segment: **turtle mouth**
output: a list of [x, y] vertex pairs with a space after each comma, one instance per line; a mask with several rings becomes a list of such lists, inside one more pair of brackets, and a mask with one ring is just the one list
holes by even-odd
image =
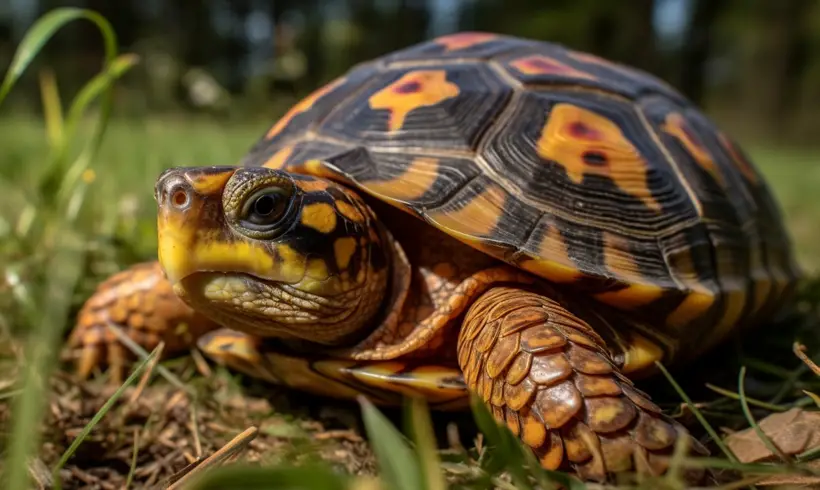
[[298, 288], [293, 285], [243, 272], [207, 271], [196, 271], [186, 275], [173, 284], [173, 290], [184, 302], [223, 326], [254, 335], [292, 339], [315, 340], [316, 332], [315, 327], [332, 326], [345, 319], [351, 314], [350, 305], [342, 298], [327, 298]]

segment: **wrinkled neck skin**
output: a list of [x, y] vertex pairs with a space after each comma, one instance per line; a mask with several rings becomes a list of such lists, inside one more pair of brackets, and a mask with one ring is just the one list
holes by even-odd
[[[390, 286], [392, 240], [369, 206], [352, 190], [328, 180], [258, 168], [181, 168], [164, 174], [157, 185], [160, 261], [177, 295], [193, 308], [225, 327], [264, 338], [308, 343], [329, 348], [345, 346], [367, 335], [373, 328]], [[248, 203], [273, 187], [287, 198], [287, 209], [282, 214], [280, 229], [265, 237], [246, 230]], [[174, 206], [173, 195], [182, 205]]]
[[[390, 286], [390, 266], [379, 269], [367, 269], [362, 282], [341, 291], [324, 291], [319, 288], [302, 289], [303, 283], [313, 281], [308, 277], [296, 284], [266, 280], [249, 274], [199, 273], [183, 280], [184, 287], [177, 290], [181, 298], [195, 309], [225, 327], [272, 340], [278, 340], [293, 349], [304, 351], [315, 351], [317, 347], [343, 347], [354, 344], [371, 333], [376, 326]], [[370, 248], [367, 253], [386, 253], [389, 258], [389, 249]]]

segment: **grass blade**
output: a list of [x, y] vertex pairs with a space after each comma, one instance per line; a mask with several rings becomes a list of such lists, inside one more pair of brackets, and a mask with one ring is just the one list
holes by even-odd
[[403, 437], [393, 425], [375, 406], [361, 395], [358, 399], [362, 409], [364, 424], [371, 445], [378, 461], [382, 476], [382, 480], [387, 488], [398, 490], [420, 490], [424, 489], [420, 474], [420, 466], [416, 456], [405, 441]]
[[263, 490], [275, 489], [284, 490], [344, 490], [348, 488], [349, 477], [335, 473], [325, 465], [314, 465], [298, 467], [288, 467], [268, 468], [238, 464], [212, 470], [202, 475], [188, 486], [187, 490], [219, 490], [237, 488], [252, 490], [256, 489]]
[[5, 77], [0, 88], [0, 105], [4, 101], [14, 85], [40, 51], [45, 43], [61, 28], [68, 23], [77, 20], [85, 19], [96, 24], [103, 36], [106, 60], [111, 61], [116, 56], [117, 42], [115, 33], [110, 23], [101, 15], [93, 11], [79, 8], [58, 8], [44, 15], [29, 29], [18, 47]]
[[[25, 488], [27, 479], [26, 462], [39, 440], [37, 427], [43, 411], [43, 396], [56, 356], [53, 355], [68, 315], [71, 302], [71, 294], [82, 273], [82, 244], [67, 230], [63, 230], [61, 246], [52, 251], [53, 255], [44, 267], [48, 274], [44, 286], [29, 291], [23, 303], [25, 318], [32, 331], [26, 346], [26, 365], [23, 371], [22, 382], [23, 392], [14, 401], [12, 412], [13, 419], [10, 448], [7, 454], [6, 470], [7, 488], [14, 490]], [[43, 311], [41, 305], [49, 305]]]
[[140, 362], [138, 366], [119, 388], [118, 388], [85, 426], [56, 464], [52, 471], [55, 482], [59, 488], [59, 472], [92, 430], [108, 412], [122, 395], [126, 389], [138, 379], [149, 364], [159, 353], [159, 346], [149, 356], [148, 358]]
[[45, 122], [47, 139], [51, 148], [55, 148], [59, 146], [63, 140], [64, 134], [64, 119], [59, 92], [53, 70], [47, 69], [41, 72], [40, 77], [41, 96]]
[[701, 412], [677, 382], [671, 375], [661, 362], [654, 362], [673, 388], [684, 401], [701, 424], [724, 454], [731, 462], [735, 463], [739, 462], [735, 454], [727, 446]]
[[776, 446], [760, 427], [754, 418], [749, 407], [745, 394], [745, 381], [746, 367], [742, 366], [739, 372], [738, 381], [739, 398], [743, 413], [749, 424], [753, 429], [757, 435], [772, 454], [777, 455], [786, 466], [792, 466], [792, 460]]
[[408, 431], [412, 436], [420, 463], [422, 477], [425, 482], [424, 488], [428, 490], [445, 490], [446, 484], [441, 468], [441, 463], [437, 448], [436, 440], [432, 426], [429, 410], [425, 400], [419, 397], [408, 397], [405, 412], [408, 419]]

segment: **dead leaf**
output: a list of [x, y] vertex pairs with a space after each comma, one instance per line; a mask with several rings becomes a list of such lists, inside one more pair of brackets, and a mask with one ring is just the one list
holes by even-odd
[[[785, 412], [772, 414], [757, 423], [762, 430], [783, 453], [790, 456], [795, 456], [813, 448], [820, 446], [820, 412], [803, 410], [795, 408]], [[753, 427], [730, 435], [724, 441], [742, 463], [757, 463], [777, 461], [778, 457], [772, 453], [758, 436]], [[771, 476], [757, 483], [758, 486], [795, 485], [805, 488], [816, 488], [820, 483], [820, 477], [813, 477], [791, 474]], [[820, 460], [815, 460], [805, 465], [816, 470], [820, 470]]]

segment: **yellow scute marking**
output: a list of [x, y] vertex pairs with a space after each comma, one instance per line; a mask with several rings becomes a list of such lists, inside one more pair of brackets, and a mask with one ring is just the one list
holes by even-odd
[[496, 186], [489, 186], [460, 209], [452, 211], [433, 211], [427, 216], [437, 226], [464, 239], [473, 240], [477, 237], [489, 235], [495, 227], [503, 214], [506, 195], [502, 189]]
[[662, 359], [664, 354], [663, 350], [654, 342], [635, 332], [631, 332], [629, 345], [625, 354], [625, 362], [621, 372], [627, 373], [641, 370], [652, 366], [654, 362]]
[[419, 157], [414, 159], [404, 172], [392, 179], [383, 181], [368, 181], [361, 183], [369, 192], [380, 197], [406, 202], [411, 202], [417, 200], [431, 188], [438, 176], [438, 160], [430, 157]]
[[318, 89], [297, 103], [270, 129], [266, 136], [269, 139], [277, 135], [291, 122], [294, 117], [311, 109], [318, 100], [331, 91], [342, 84], [346, 79], [342, 77], [337, 79], [326, 85]]
[[416, 109], [435, 105], [459, 95], [460, 91], [459, 87], [454, 83], [447, 81], [447, 70], [415, 70], [405, 74], [396, 81], [385, 87], [371, 96], [369, 102], [370, 107], [375, 110], [389, 110], [388, 130], [393, 131], [401, 129], [408, 114]]
[[712, 176], [715, 181], [721, 185], [725, 184], [723, 176], [717, 166], [712, 156], [697, 137], [692, 131], [684, 117], [678, 113], [671, 113], [666, 117], [664, 125], [660, 128], [678, 140], [695, 160], [698, 165]]
[[759, 177], [749, 162], [737, 148], [733, 142], [724, 134], [719, 134], [719, 140], [729, 153], [732, 161], [736, 168], [738, 168], [748, 181], [753, 184], [758, 184]]
[[284, 168], [285, 165], [293, 152], [293, 146], [289, 145], [282, 148], [275, 153], [267, 160], [263, 166], [267, 168], [275, 169], [276, 170]]
[[701, 316], [714, 304], [715, 295], [704, 288], [702, 291], [694, 291], [689, 294], [668, 317], [666, 322], [669, 327], [677, 329], [682, 328], [694, 321]]
[[649, 303], [661, 297], [663, 290], [661, 286], [651, 283], [642, 275], [633, 255], [629, 249], [627, 240], [623, 237], [610, 233], [603, 233], [604, 241], [604, 266], [620, 280], [627, 282], [628, 286], [622, 289], [596, 294], [596, 298], [606, 303], [621, 309], [633, 309]]
[[568, 247], [557, 226], [549, 225], [539, 247], [537, 257], [521, 262], [522, 268], [537, 275], [558, 283], [568, 283], [576, 281], [581, 277], [581, 273], [574, 265], [568, 254]]
[[334, 244], [334, 251], [336, 263], [339, 269], [347, 269], [351, 259], [357, 248], [357, 244], [355, 238], [349, 237], [343, 237], [336, 240]]
[[322, 233], [330, 233], [336, 226], [337, 217], [335, 209], [329, 203], [319, 202], [306, 205], [302, 210], [301, 219], [301, 223], [306, 226], [314, 229]]
[[618, 187], [626, 193], [640, 199], [651, 209], [660, 210], [660, 205], [653, 196], [648, 186], [647, 179], [648, 164], [638, 150], [623, 133], [618, 125], [612, 121], [592, 111], [567, 103], [559, 103], [551, 110], [537, 145], [537, 152], [541, 158], [556, 162], [564, 168], [569, 179], [579, 185], [586, 175], [594, 175], [608, 178]]

